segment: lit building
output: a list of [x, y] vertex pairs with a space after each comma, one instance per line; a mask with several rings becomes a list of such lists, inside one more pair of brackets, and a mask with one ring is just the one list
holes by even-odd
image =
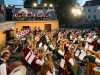
[[86, 20], [84, 19], [91, 20], [100, 19], [100, 1], [86, 1], [86, 2], [83, 6], [83, 19]]

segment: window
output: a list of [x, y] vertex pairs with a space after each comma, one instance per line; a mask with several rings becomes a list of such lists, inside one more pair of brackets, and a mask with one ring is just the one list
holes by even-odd
[[91, 12], [91, 9], [88, 9], [88, 12]]
[[86, 9], [84, 9], [84, 12], [86, 12]]
[[91, 19], [91, 16], [89, 14], [88, 19]]
[[91, 2], [88, 2], [88, 6], [91, 6]]
[[96, 15], [93, 15], [93, 18], [96, 19]]
[[96, 12], [96, 8], [93, 8], [93, 12]]

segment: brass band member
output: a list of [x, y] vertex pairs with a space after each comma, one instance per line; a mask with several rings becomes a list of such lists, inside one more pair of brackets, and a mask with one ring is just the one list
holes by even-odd
[[8, 70], [8, 66], [6, 62], [9, 58], [10, 56], [11, 55], [7, 52], [5, 52], [5, 54], [4, 52], [2, 56], [1, 54], [0, 63], [0, 75], [7, 75]]
[[43, 66], [42, 66], [40, 75], [55, 75], [55, 70], [53, 65], [48, 61], [47, 61], [45, 62], [44, 62]]
[[40, 70], [42, 65], [43, 65], [44, 61], [44, 56], [42, 54], [41, 56], [38, 50], [35, 54], [35, 57], [32, 63], [32, 66], [35, 71], [36, 71]]

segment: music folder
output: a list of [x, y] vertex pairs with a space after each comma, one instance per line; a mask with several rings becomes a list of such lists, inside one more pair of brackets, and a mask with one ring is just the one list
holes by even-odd
[[30, 64], [31, 64], [33, 60], [35, 57], [35, 56], [32, 51], [30, 51], [25, 58], [26, 61]]
[[78, 57], [80, 52], [78, 49], [75, 54], [76, 57]]
[[83, 60], [86, 55], [87, 54], [82, 52], [79, 56], [78, 58], [81, 60]]
[[61, 59], [60, 66], [62, 68], [64, 68], [65, 62], [65, 60], [63, 59]]

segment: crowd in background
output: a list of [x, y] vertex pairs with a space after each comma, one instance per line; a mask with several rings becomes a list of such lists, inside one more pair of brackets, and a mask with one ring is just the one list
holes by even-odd
[[91, 21], [87, 20], [83, 20], [76, 22], [72, 22], [68, 24], [67, 23], [67, 27], [79, 27], [90, 26], [94, 26], [98, 24], [100, 24], [100, 18], [99, 20], [95, 19], [97, 20], [89, 20]]

